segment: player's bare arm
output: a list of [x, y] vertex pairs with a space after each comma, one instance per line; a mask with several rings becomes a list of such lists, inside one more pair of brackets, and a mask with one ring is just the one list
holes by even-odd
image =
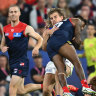
[[2, 34], [1, 46], [1, 50], [3, 53], [7, 51], [9, 47], [5, 46], [5, 37], [3, 32], [2, 31], [3, 36]]
[[33, 57], [34, 55], [38, 55], [39, 51], [39, 48], [41, 48], [43, 40], [43, 39], [39, 34], [35, 32], [33, 28], [31, 26], [27, 26], [25, 31], [25, 35], [27, 35], [37, 40], [37, 43], [32, 52]]
[[81, 20], [77, 18], [73, 18], [71, 19], [73, 24], [75, 28], [74, 35], [75, 39], [74, 37], [74, 41], [79, 45], [81, 44], [80, 31], [81, 33]]
[[45, 51], [47, 51], [47, 42], [49, 38], [49, 33], [48, 35], [46, 31], [49, 29], [46, 29], [43, 34], [43, 40], [42, 49]]
[[50, 35], [52, 35], [55, 31], [59, 29], [59, 28], [55, 26], [56, 27], [54, 27], [51, 29], [46, 29], [46, 33]]
[[53, 28], [49, 30], [50, 29], [45, 29], [44, 33], [43, 34], [43, 43], [42, 48], [44, 51], [48, 51], [46, 50], [47, 46], [47, 40], [49, 39], [49, 35], [50, 37], [57, 29], [58, 31], [58, 27], [55, 27]]

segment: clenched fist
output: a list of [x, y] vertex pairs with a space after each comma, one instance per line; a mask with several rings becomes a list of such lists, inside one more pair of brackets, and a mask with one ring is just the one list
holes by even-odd
[[3, 53], [9, 50], [7, 49], [10, 47], [5, 46], [0, 48], [2, 49], [1, 50]]
[[37, 56], [38, 56], [39, 52], [39, 50], [35, 48], [32, 50], [32, 57]]

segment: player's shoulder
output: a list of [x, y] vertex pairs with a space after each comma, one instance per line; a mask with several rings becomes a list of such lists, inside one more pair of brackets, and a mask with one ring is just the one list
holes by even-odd
[[82, 21], [78, 18], [68, 18], [75, 21]]
[[81, 24], [81, 20], [78, 18], [69, 18], [69, 19], [72, 23], [74, 26], [78, 24]]
[[25, 23], [20, 21], [20, 25], [23, 26], [27, 26], [27, 24]]
[[80, 23], [82, 21], [78, 18], [68, 18], [71, 19], [72, 22], [76, 23]]
[[3, 28], [3, 30], [4, 32], [11, 27], [11, 24], [7, 24], [9, 25], [5, 25]]
[[3, 29], [11, 27], [11, 24], [7, 24], [9, 25], [6, 25], [2, 28], [5, 28]]

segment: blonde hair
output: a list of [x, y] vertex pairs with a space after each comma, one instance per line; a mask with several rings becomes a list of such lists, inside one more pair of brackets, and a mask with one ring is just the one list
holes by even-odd
[[46, 27], [48, 28], [53, 27], [50, 20], [50, 15], [56, 12], [61, 16], [63, 16], [63, 21], [65, 18], [65, 14], [63, 9], [59, 8], [54, 8], [50, 9], [50, 11], [48, 13], [48, 19], [46, 21]]

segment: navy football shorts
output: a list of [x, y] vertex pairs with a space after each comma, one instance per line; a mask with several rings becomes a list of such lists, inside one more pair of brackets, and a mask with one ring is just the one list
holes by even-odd
[[29, 61], [27, 60], [25, 61], [24, 59], [23, 61], [21, 60], [11, 65], [10, 68], [11, 76], [14, 75], [16, 75], [22, 77], [26, 77], [28, 75], [29, 65]]

